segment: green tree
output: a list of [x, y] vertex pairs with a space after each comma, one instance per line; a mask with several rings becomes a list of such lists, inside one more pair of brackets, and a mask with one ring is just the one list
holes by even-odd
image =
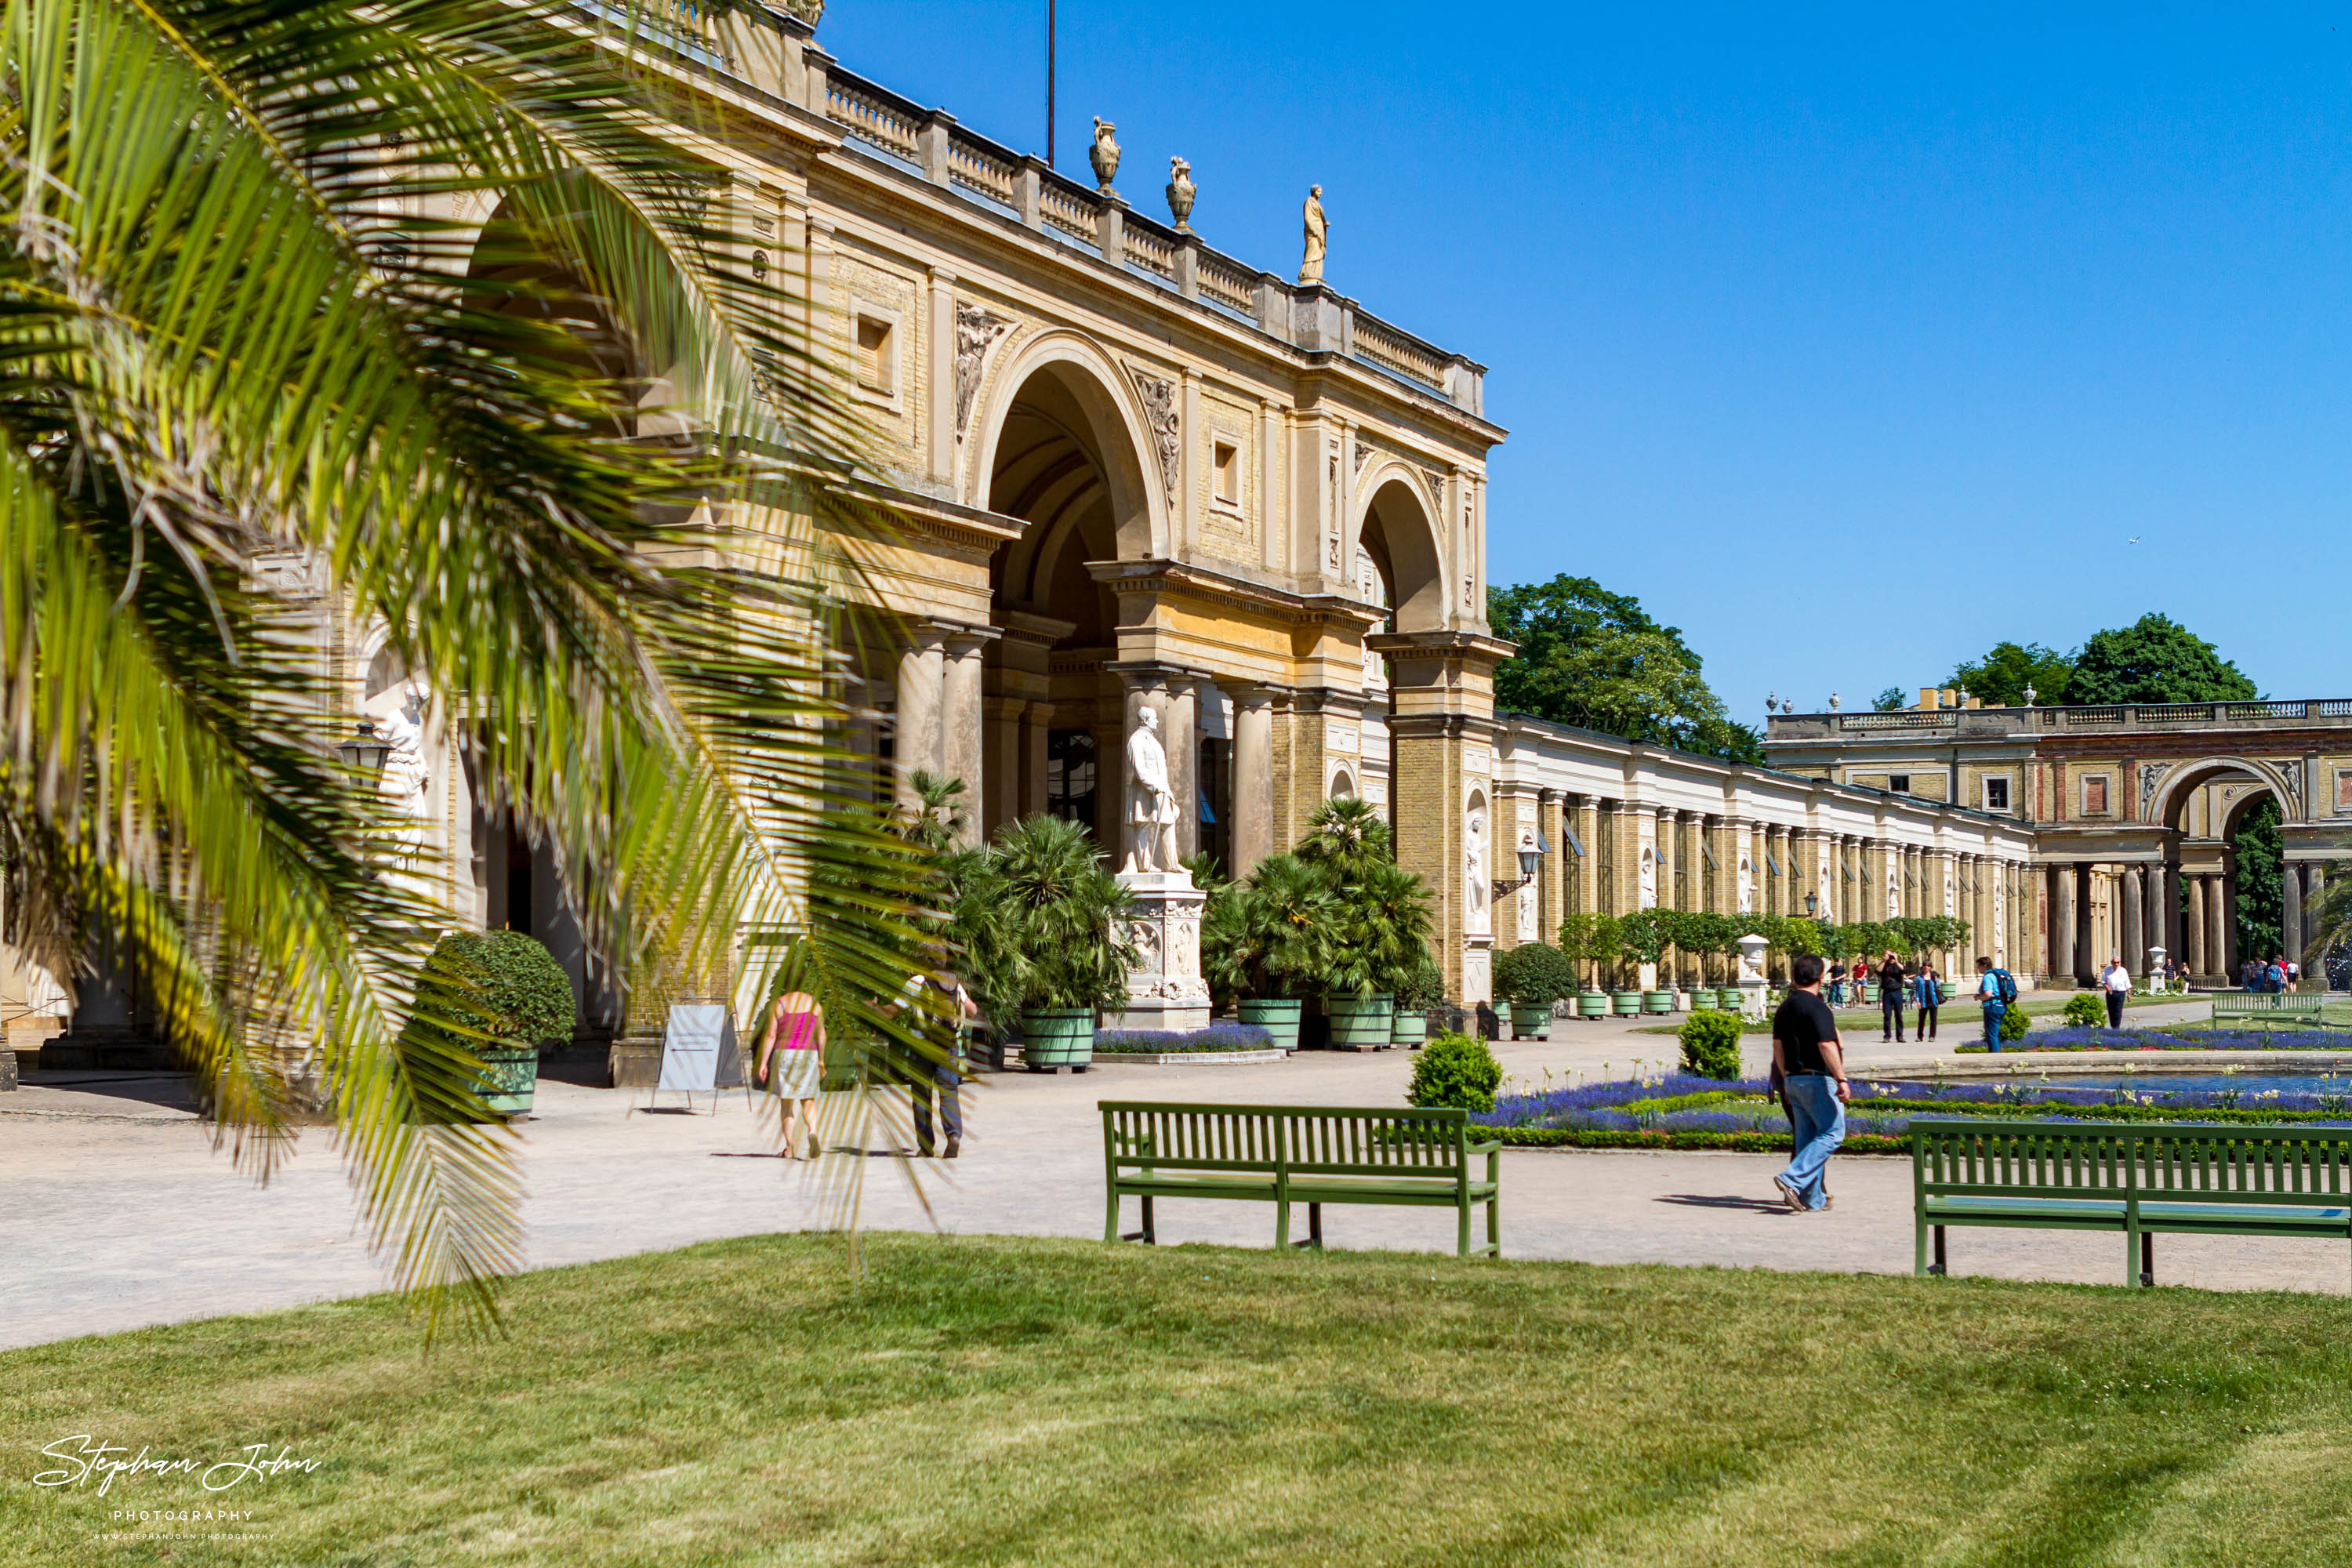
[[2150, 612], [2131, 626], [2100, 631], [2088, 638], [2075, 657], [2066, 700], [2076, 704], [2187, 703], [2252, 700], [2258, 695], [2257, 687], [2232, 663], [2221, 658], [2215, 647], [2161, 614]]
[[2021, 644], [2006, 640], [1997, 643], [1981, 659], [1957, 665], [1946, 684], [1964, 690], [1990, 707], [2024, 706], [2028, 689], [2032, 689], [2036, 704], [2053, 705], [2067, 702], [2074, 656], [2055, 651], [2037, 643]]
[[1547, 583], [1488, 588], [1488, 616], [1496, 635], [1518, 644], [1516, 655], [1497, 667], [1496, 677], [1496, 707], [1623, 737], [1759, 764], [1763, 761], [1760, 734], [1735, 721], [1702, 676], [1700, 658], [1686, 646], [1678, 629], [1655, 623], [1633, 596], [1611, 592], [1590, 579], [1561, 574]]
[[2352, 862], [2337, 861], [2326, 868], [2326, 882], [2321, 896], [2305, 908], [2305, 921], [2308, 944], [2299, 958], [2306, 983], [2324, 988], [2327, 982], [2327, 959], [2352, 949]]
[[1872, 700], [1873, 711], [1885, 712], [1899, 711], [1906, 708], [1909, 700], [1905, 689], [1899, 687], [1890, 686], [1882, 689]]
[[[830, 978], [845, 1026], [903, 981], [932, 872], [851, 795], [827, 729], [848, 717], [835, 676], [848, 568], [828, 542], [877, 526], [819, 477], [860, 471], [865, 426], [789, 334], [798, 306], [737, 257], [751, 221], [698, 150], [648, 134], [645, 52], [587, 41], [575, 10], [506, 0], [19, 1], [0, 7], [6, 364], [0, 399], [0, 842], [12, 921], [53, 969], [108, 939], [247, 1167], [265, 1174], [288, 1154], [315, 1065], [373, 1243], [436, 1330], [451, 1311], [494, 1313], [497, 1279], [523, 1256], [511, 1135], [456, 1118], [476, 1069], [458, 1014], [419, 975], [446, 911], [414, 875], [377, 783], [338, 758], [352, 721], [314, 661], [316, 591], [385, 639], [461, 746], [474, 792], [552, 855], [589, 941], [625, 975], [724, 973], [744, 931], [772, 957], [796, 934]], [[713, 8], [674, 1], [628, 9], [678, 33], [708, 35]], [[660, 428], [641, 425], [640, 398], [656, 370], [676, 396]], [[673, 90], [659, 113], [699, 113]]]

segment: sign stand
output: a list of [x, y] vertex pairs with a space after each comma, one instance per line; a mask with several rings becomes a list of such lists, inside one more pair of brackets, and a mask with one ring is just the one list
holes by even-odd
[[664, 1033], [659, 1071], [645, 1110], [655, 1110], [662, 1089], [677, 1090], [687, 1096], [686, 1110], [690, 1114], [694, 1092], [710, 1091], [714, 1114], [721, 1089], [740, 1086], [750, 1088], [730, 1009], [719, 1005], [682, 1005], [670, 1007]]

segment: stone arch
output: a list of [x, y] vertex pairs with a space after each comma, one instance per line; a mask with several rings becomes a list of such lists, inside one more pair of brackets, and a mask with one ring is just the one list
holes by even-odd
[[1349, 767], [1343, 763], [1334, 767], [1327, 792], [1328, 796], [1333, 799], [1353, 797], [1357, 793], [1355, 781]]
[[2180, 812], [2193, 792], [2227, 775], [2237, 774], [2252, 778], [2278, 801], [2285, 820], [2292, 823], [2302, 818], [2296, 794], [2290, 782], [2271, 763], [2242, 756], [2210, 756], [2170, 766], [2156, 783], [2156, 793], [2145, 802], [2141, 816], [2150, 825], [2178, 830]]
[[1009, 463], [1024, 454], [1007, 450], [1008, 426], [1013, 443], [1037, 439], [1038, 433], [1024, 431], [1016, 409], [1049, 426], [1058, 426], [1097, 468], [1118, 560], [1154, 559], [1169, 554], [1169, 502], [1160, 454], [1133, 374], [1120, 367], [1095, 342], [1076, 331], [1056, 330], [1026, 341], [991, 374], [982, 406], [972, 416], [975, 437], [966, 442], [961, 489], [968, 505], [995, 510], [995, 492]]
[[1360, 502], [1343, 559], [1352, 562], [1358, 548], [1370, 554], [1388, 587], [1392, 602], [1392, 629], [1402, 632], [1443, 630], [1449, 618], [1449, 574], [1443, 542], [1417, 471], [1397, 459], [1383, 459], [1371, 468], [1357, 489]]

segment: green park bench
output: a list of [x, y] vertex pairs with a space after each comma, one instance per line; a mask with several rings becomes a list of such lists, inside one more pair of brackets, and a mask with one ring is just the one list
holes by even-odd
[[2126, 1283], [2153, 1285], [2155, 1233], [2307, 1237], [2352, 1241], [2352, 1129], [2280, 1125], [2197, 1125], [1916, 1117], [1909, 1122], [1915, 1186], [1916, 1274], [1946, 1273], [1946, 1227], [1957, 1226], [2116, 1231], [2126, 1237]]
[[[1322, 1247], [1322, 1205], [1346, 1204], [1447, 1207], [1457, 1212], [1459, 1255], [1498, 1255], [1499, 1141], [1474, 1140], [1466, 1111], [1456, 1109], [1403, 1110], [1101, 1101], [1108, 1184], [1105, 1239], [1156, 1243], [1153, 1204], [1158, 1197], [1269, 1201], [1276, 1209], [1276, 1245], [1289, 1246], [1291, 1206], [1301, 1202], [1308, 1206], [1309, 1236], [1299, 1247]], [[1142, 1229], [1123, 1235], [1118, 1231], [1119, 1200], [1130, 1194], [1141, 1202]], [[1472, 1210], [1484, 1205], [1485, 1245], [1472, 1246]], [[1485, 1156], [1484, 1178], [1474, 1174], [1473, 1160]]]
[[2266, 1030], [2283, 1017], [2298, 1024], [2326, 1025], [2324, 1009], [2327, 997], [2323, 994], [2264, 993], [2218, 994], [2213, 998], [2210, 1021], [2216, 1027], [2222, 1019], [2260, 1019]]

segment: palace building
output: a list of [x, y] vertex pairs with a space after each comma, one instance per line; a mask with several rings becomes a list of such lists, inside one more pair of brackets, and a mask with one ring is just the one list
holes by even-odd
[[[1142, 707], [1157, 710], [1181, 803], [1180, 844], [1240, 873], [1294, 843], [1322, 800], [1354, 794], [1380, 806], [1436, 900], [1438, 959], [1454, 995], [1486, 1000], [1491, 950], [1554, 934], [1563, 912], [1654, 906], [1801, 914], [1809, 892], [1826, 919], [1959, 913], [1977, 927], [1976, 945], [2027, 975], [2043, 966], [2047, 853], [2021, 805], [2063, 778], [2012, 767], [2017, 794], [1999, 806], [1955, 763], [1948, 790], [1900, 789], [1849, 756], [1834, 726], [1819, 758], [1776, 720], [1777, 772], [1676, 753], [1494, 711], [1492, 671], [1510, 651], [1486, 623], [1488, 456], [1500, 441], [1478, 363], [1323, 281], [1324, 265], [1268, 269], [1131, 206], [1107, 146], [1098, 181], [1077, 180], [844, 68], [797, 15], [743, 23], [727, 55], [680, 48], [675, 74], [729, 131], [704, 149], [748, 215], [752, 266], [787, 269], [808, 302], [807, 333], [852, 392], [877, 437], [870, 483], [902, 520], [872, 583], [906, 633], [900, 646], [854, 668], [865, 745], [904, 778], [918, 768], [965, 782], [974, 834], [1039, 811], [1082, 820], [1115, 847], [1126, 735]], [[454, 921], [539, 934], [572, 973], [586, 1033], [616, 1028], [620, 1005], [564, 908], [549, 860], [477, 807], [448, 736], [423, 734], [424, 838], [457, 894]], [[0, 997], [20, 1048], [43, 1038], [86, 1052], [139, 1033], [140, 1001], [129, 979], [45, 975], [0, 952]], [[386, 719], [404, 700], [404, 675], [380, 658], [381, 628], [333, 624], [322, 642], [355, 714]], [[2037, 730], [1985, 750], [2042, 756], [2054, 736]], [[317, 591], [289, 562], [278, 587], [294, 597]], [[2137, 799], [2128, 768], [2111, 784], [2119, 808]], [[1129, 188], [1159, 184], [1159, 171], [1129, 171]]]

